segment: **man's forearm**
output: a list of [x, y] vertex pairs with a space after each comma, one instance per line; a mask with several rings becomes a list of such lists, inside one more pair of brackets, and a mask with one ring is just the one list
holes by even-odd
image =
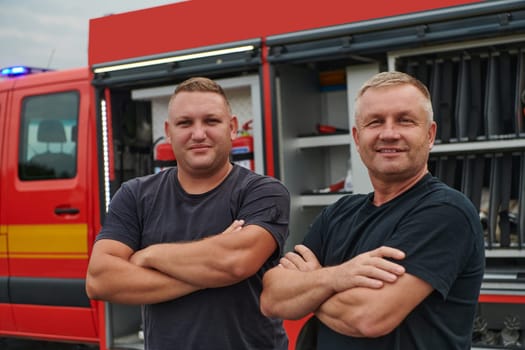
[[155, 269], [187, 283], [205, 288], [221, 287], [237, 283], [256, 273], [276, 249], [276, 243], [272, 235], [264, 229], [255, 225], [249, 225], [232, 233], [227, 230], [220, 234], [197, 241], [182, 243], [169, 243], [152, 245], [132, 255], [131, 261], [138, 265]]
[[268, 271], [265, 275], [263, 280], [264, 286], [261, 298], [261, 310], [266, 316], [273, 317], [278, 317], [286, 319], [299, 319], [314, 311], [335, 292], [328, 283], [324, 283], [324, 278], [322, 270], [316, 270], [307, 272], [287, 269], [279, 266]]
[[136, 255], [142, 258], [134, 261], [142, 266], [154, 269], [166, 274], [174, 278], [190, 284], [196, 284], [202, 287], [209, 287], [211, 283], [215, 286], [222, 281], [224, 281], [224, 273], [220, 270], [221, 264], [213, 264], [213, 260], [220, 260], [214, 257], [217, 253], [217, 247], [211, 247], [206, 248], [206, 242], [202, 241], [196, 242], [157, 244], [149, 247]]
[[87, 274], [86, 289], [90, 298], [125, 304], [150, 304], [162, 302], [178, 298], [184, 296], [202, 288], [177, 280], [172, 277], [155, 270], [137, 266], [118, 257], [108, 256], [105, 260], [104, 267], [97, 268], [97, 265], [91, 267]]

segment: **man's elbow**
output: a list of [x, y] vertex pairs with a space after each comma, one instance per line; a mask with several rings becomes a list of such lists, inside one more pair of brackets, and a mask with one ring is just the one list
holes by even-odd
[[85, 291], [89, 299], [97, 300], [98, 298], [98, 294], [95, 287], [94, 288], [93, 283], [90, 282], [88, 278], [86, 281]]
[[343, 322], [347, 324], [347, 328], [351, 330], [348, 335], [360, 337], [371, 338], [375, 338], [383, 336], [388, 334], [394, 330], [396, 325], [392, 324], [388, 319], [384, 318], [380, 318], [370, 317], [370, 315], [364, 315], [361, 317], [356, 318], [354, 314], [353, 320], [343, 320]]
[[97, 283], [96, 279], [88, 274], [86, 278], [86, 282], [85, 289], [87, 295], [89, 299], [98, 300], [103, 300], [104, 298], [103, 291], [101, 288], [101, 284]]
[[233, 281], [238, 282], [242, 281], [250, 277], [255, 274], [257, 270], [251, 269], [247, 266], [243, 266], [235, 265], [228, 269], [228, 274], [229, 272], [230, 277]]
[[278, 317], [273, 307], [274, 303], [270, 300], [268, 295], [269, 293], [265, 291], [264, 287], [262, 294], [261, 292], [260, 301], [260, 310], [263, 315], [267, 317]]
[[363, 336], [364, 337], [371, 338], [375, 338], [387, 335], [388, 334], [393, 331], [394, 328], [386, 327], [382, 325], [375, 324], [373, 325], [366, 325], [361, 327], [359, 331]]
[[230, 286], [241, 282], [252, 276], [255, 272], [246, 269], [242, 267], [233, 266], [225, 264], [221, 264], [220, 266], [210, 266], [206, 268], [204, 274], [197, 279], [191, 281], [189, 282], [201, 288], [214, 288]]
[[309, 312], [295, 306], [284, 300], [283, 301], [279, 301], [272, 297], [272, 293], [265, 287], [262, 292], [260, 298], [260, 310], [263, 315], [270, 318], [278, 318], [290, 320], [298, 320], [306, 316]]
[[276, 302], [272, 296], [273, 295], [272, 288], [273, 283], [271, 278], [274, 269], [271, 269], [264, 274], [263, 279], [263, 286], [260, 297], [260, 310], [263, 315], [267, 317], [282, 317], [277, 312]]
[[260, 310], [263, 315], [270, 318], [279, 318], [291, 320], [295, 320], [300, 319], [302, 315], [298, 316], [286, 311], [286, 309], [277, 303], [271, 301], [265, 296], [261, 294], [260, 305]]
[[218, 270], [223, 272], [227, 279], [229, 279], [231, 283], [237, 283], [242, 281], [254, 275], [261, 268], [261, 264], [254, 262], [248, 254], [237, 253], [239, 254], [233, 254], [228, 258], [223, 259], [220, 263], [220, 265], [215, 265]]

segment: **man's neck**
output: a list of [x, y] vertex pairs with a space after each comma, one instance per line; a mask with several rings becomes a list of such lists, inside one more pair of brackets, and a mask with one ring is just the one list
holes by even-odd
[[192, 194], [200, 194], [205, 193], [213, 189], [222, 183], [231, 171], [233, 169], [233, 165], [229, 162], [218, 171], [214, 173], [210, 174], [209, 173], [200, 175], [196, 174], [191, 174], [185, 171], [178, 170], [178, 180], [182, 187], [187, 193]]
[[426, 168], [425, 171], [420, 172], [415, 176], [405, 181], [400, 182], [384, 181], [380, 179], [376, 179], [372, 180], [372, 184], [374, 188], [374, 193], [373, 204], [376, 206], [380, 206], [384, 204], [397, 197], [411, 188], [418, 182], [429, 172]]

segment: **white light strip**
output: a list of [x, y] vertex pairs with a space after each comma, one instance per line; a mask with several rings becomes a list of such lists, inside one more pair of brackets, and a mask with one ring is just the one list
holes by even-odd
[[107, 110], [106, 101], [102, 99], [101, 102], [101, 113], [102, 131], [103, 165], [104, 192], [105, 204], [105, 211], [107, 214], [109, 206], [110, 198], [109, 170], [109, 148], [107, 117]]
[[156, 59], [138, 62], [129, 63], [97, 68], [94, 69], [94, 73], [101, 73], [120, 70], [134, 68], [149, 66], [159, 64], [183, 61], [188, 60], [201, 58], [221, 55], [235, 53], [250, 51], [254, 49], [254, 45], [248, 45], [237, 47], [210, 51], [198, 53]]

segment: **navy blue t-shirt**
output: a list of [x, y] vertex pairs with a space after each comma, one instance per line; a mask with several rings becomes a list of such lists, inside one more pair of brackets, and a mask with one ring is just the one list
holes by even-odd
[[177, 168], [171, 168], [156, 174], [131, 180], [123, 184], [112, 199], [104, 225], [97, 239], [113, 239], [124, 243], [135, 251], [156, 243], [192, 241], [220, 233], [236, 219], [244, 219], [246, 225], [258, 225], [269, 231], [275, 239], [279, 247], [256, 274], [240, 283], [226, 287], [205, 289], [168, 302], [143, 306], [145, 344], [147, 350], [186, 349], [214, 349], [227, 350], [250, 349], [287, 350], [288, 342], [281, 320], [267, 318], [260, 313], [259, 299], [262, 288], [262, 279], [264, 272], [277, 265], [287, 238], [290, 207], [289, 191], [277, 179], [257, 174], [236, 164], [225, 180], [213, 190], [203, 194], [194, 195], [184, 192], [177, 179]]
[[303, 243], [314, 252], [323, 266], [338, 265], [362, 253], [384, 245], [398, 248], [406, 253], [406, 258], [398, 262], [405, 267], [407, 272], [429, 283], [435, 289], [421, 304], [417, 306], [397, 328], [389, 334], [378, 338], [356, 338], [342, 335], [321, 324], [318, 336], [318, 350], [360, 349], [365, 350], [459, 349], [464, 350], [470, 349], [472, 329], [485, 265], [483, 232], [477, 211], [467, 197], [428, 174], [412, 188], [396, 198], [378, 207], [372, 204], [372, 195], [349, 195], [323, 210], [313, 224]]

